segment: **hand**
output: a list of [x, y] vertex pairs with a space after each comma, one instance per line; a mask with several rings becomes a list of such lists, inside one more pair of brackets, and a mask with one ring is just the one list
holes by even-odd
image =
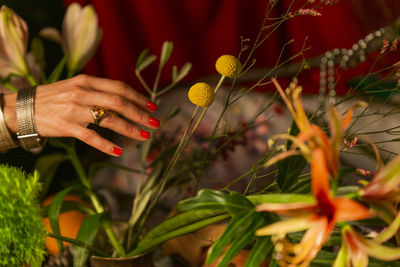
[[[95, 121], [90, 110], [95, 106], [103, 106], [108, 111], [106, 117], [100, 122], [100, 126], [110, 129], [129, 138], [144, 141], [150, 137], [150, 133], [135, 126], [131, 121], [151, 129], [156, 129], [159, 125], [159, 121], [148, 114], [158, 107], [147, 98], [133, 89], [128, 85], [119, 81], [85, 75], [80, 75], [73, 78], [45, 85], [38, 85], [36, 89], [35, 102], [35, 119], [38, 132], [42, 137], [74, 137], [110, 155], [117, 156], [121, 155], [122, 151], [116, 144], [102, 137], [95, 131], [86, 127]], [[16, 117], [16, 93], [4, 95], [4, 105], [3, 110], [6, 122], [10, 131], [15, 133], [19, 130]], [[124, 117], [117, 116], [114, 111]]]

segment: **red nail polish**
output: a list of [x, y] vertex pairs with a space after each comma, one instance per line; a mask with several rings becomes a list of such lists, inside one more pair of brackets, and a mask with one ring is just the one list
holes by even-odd
[[153, 126], [157, 128], [158, 126], [159, 128], [160, 122], [158, 119], [152, 117], [149, 119], [149, 123]]
[[140, 131], [140, 135], [146, 139], [148, 139], [150, 137], [150, 133], [146, 131], [142, 130]]
[[119, 156], [121, 156], [122, 152], [122, 149], [118, 147], [113, 147], [112, 152], [113, 150], [113, 153]]
[[153, 110], [151, 111], [156, 111], [158, 107], [154, 102], [150, 101], [148, 101], [147, 105], [148, 109]]

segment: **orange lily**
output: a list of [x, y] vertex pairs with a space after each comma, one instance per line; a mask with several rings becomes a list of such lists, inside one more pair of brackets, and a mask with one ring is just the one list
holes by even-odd
[[400, 188], [399, 190], [400, 182], [400, 156], [397, 156], [389, 162], [386, 166], [379, 170], [370, 183], [362, 189], [360, 191], [360, 196], [365, 200], [371, 202], [380, 202], [382, 201], [394, 203], [400, 203]]
[[342, 228], [342, 246], [336, 259], [334, 263], [333, 267], [352, 267], [350, 266], [364, 267], [368, 266], [369, 261], [368, 256], [384, 261], [392, 261], [400, 259], [400, 249], [381, 245], [376, 239], [371, 240], [363, 237], [356, 232], [353, 228], [348, 225]]
[[[271, 203], [264, 203], [256, 207], [256, 211], [263, 211], [274, 212], [291, 218], [271, 224], [256, 231], [256, 235], [272, 235], [278, 238], [282, 242], [276, 242], [275, 246], [281, 261], [280, 266], [286, 266], [289, 264], [293, 264], [301, 266], [307, 266], [317, 254], [330, 235], [336, 223], [339, 222], [365, 219], [372, 215], [366, 207], [353, 200], [342, 197], [337, 197], [333, 198], [330, 196], [329, 175], [325, 153], [322, 148], [318, 147], [311, 152], [312, 158], [311, 170], [312, 180], [312, 192], [315, 198], [315, 202], [311, 203], [288, 203], [283, 204]], [[284, 236], [288, 233], [297, 232], [303, 230], [307, 230], [299, 244], [291, 244]]]
[[[268, 166], [286, 157], [298, 154], [303, 154], [308, 161], [311, 161], [311, 155], [310, 151], [318, 147], [323, 149], [325, 157], [327, 161], [328, 169], [329, 173], [333, 178], [337, 178], [339, 167], [339, 153], [344, 131], [350, 124], [353, 114], [354, 109], [358, 106], [363, 104], [363, 102], [359, 102], [352, 106], [346, 113], [343, 120], [337, 110], [332, 105], [329, 109], [328, 116], [331, 134], [330, 139], [328, 136], [321, 128], [316, 125], [309, 122], [301, 100], [301, 95], [302, 87], [297, 85], [297, 81], [291, 83], [286, 93], [282, 89], [276, 79], [271, 79], [277, 89], [292, 115], [295, 122], [300, 132], [295, 138], [289, 135], [278, 135], [275, 137], [290, 139], [293, 143], [293, 149], [282, 153], [272, 158], [265, 164]], [[307, 140], [308, 146], [304, 145]]]

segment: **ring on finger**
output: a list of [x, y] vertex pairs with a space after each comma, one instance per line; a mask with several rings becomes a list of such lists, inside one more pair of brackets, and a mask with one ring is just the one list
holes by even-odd
[[99, 125], [102, 120], [108, 115], [107, 111], [102, 107], [104, 106], [95, 106], [91, 109], [91, 113], [93, 117], [94, 121], [93, 123], [97, 125]]

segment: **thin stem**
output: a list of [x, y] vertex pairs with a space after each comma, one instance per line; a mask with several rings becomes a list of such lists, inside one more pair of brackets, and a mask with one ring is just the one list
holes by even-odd
[[[101, 213], [104, 212], [104, 208], [94, 192], [92, 191], [92, 187], [82, 165], [74, 148], [68, 148], [67, 151], [70, 160], [73, 166], [76, 171], [81, 182], [88, 190], [88, 194], [91, 201], [97, 213]], [[111, 225], [106, 225], [104, 229], [111, 243], [118, 255], [123, 256], [125, 255], [125, 250], [119, 242], [117, 237], [113, 230]]]
[[162, 71], [163, 66], [161, 64], [161, 60], [157, 71], [155, 80], [153, 86], [152, 94], [156, 95], [155, 94], [157, 90], [160, 78]]
[[138, 79], [141, 84], [150, 95], [152, 94], [152, 92], [150, 88], [144, 80], [142, 76], [141, 75], [140, 71], [136, 70], [135, 71], [135, 75], [136, 75]]
[[32, 86], [33, 86], [37, 85], [37, 81], [36, 80], [32, 75], [33, 74], [28, 73], [26, 76], [27, 79]]
[[90, 245], [89, 245], [83, 241], [66, 237], [64, 236], [58, 235], [48, 232], [47, 231], [47, 236], [57, 239], [62, 241], [67, 242], [80, 247], [85, 248], [94, 252], [98, 255], [102, 256], [107, 257], [108, 255], [102, 251]]
[[160, 97], [162, 95], [167, 92], [177, 84], [177, 82], [175, 82], [168, 85], [168, 86], [159, 91], [156, 95], [156, 97]]
[[146, 212], [141, 219], [141, 220], [137, 228], [137, 230], [133, 237], [130, 239], [134, 242], [144, 226], [144, 224], [149, 216], [151, 211], [156, 204], [160, 196], [164, 189], [172, 171], [183, 149], [181, 149], [183, 145], [187, 135], [193, 122], [196, 117], [199, 107], [197, 106], [192, 115], [191, 119], [188, 124], [183, 135], [177, 148], [174, 154], [171, 159], [169, 164], [164, 174], [161, 179], [157, 189], [156, 190], [155, 196], [146, 211]]

